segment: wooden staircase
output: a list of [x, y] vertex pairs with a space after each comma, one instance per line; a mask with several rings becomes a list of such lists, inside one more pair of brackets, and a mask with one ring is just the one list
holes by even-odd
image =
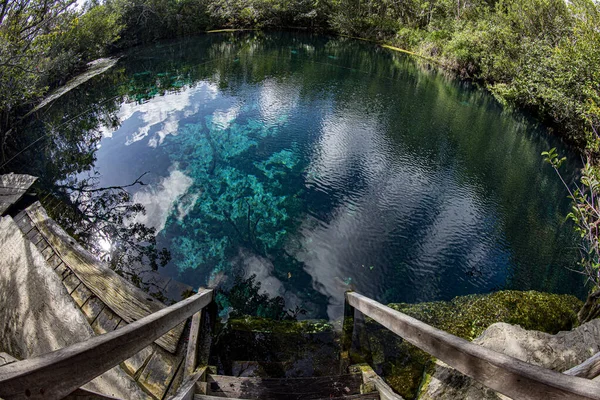
[[[23, 235], [22, 243], [28, 242], [35, 247], [24, 251], [20, 258], [29, 257], [27, 263], [33, 264], [40, 270], [54, 271], [56, 278], [61, 282], [66, 292], [60, 297], [66, 297], [83, 316], [89, 325], [88, 331], [100, 335], [117, 330], [167, 307], [118, 275], [77, 243], [47, 215], [41, 203], [37, 202], [14, 215], [12, 225], [16, 225]], [[104, 381], [109, 387], [116, 373], [134, 391], [128, 390], [127, 399], [163, 400], [174, 394], [183, 378], [183, 362], [185, 357], [187, 342], [187, 335], [182, 338], [185, 325], [185, 320], [132, 356], [124, 359]], [[74, 343], [59, 329], [54, 330], [46, 328], [48, 338], [56, 337], [61, 339], [50, 339], [50, 342], [59, 342]], [[2, 204], [2, 212], [8, 210], [28, 189], [19, 187], [20, 191]], [[53, 346], [45, 351], [53, 351], [57, 346]], [[8, 180], [6, 176], [0, 176], [4, 181]], [[11, 182], [18, 178], [9, 177]], [[53, 296], [57, 296], [58, 292], [53, 292]], [[112, 390], [104, 394], [113, 394]], [[28, 179], [29, 184], [35, 179]], [[4, 219], [12, 219], [8, 215]], [[32, 257], [33, 252], [38, 256]]]
[[389, 397], [381, 396], [372, 379], [376, 375], [368, 365], [359, 365], [341, 369], [339, 334], [328, 321], [318, 320], [290, 321], [277, 321], [256, 317], [247, 317], [238, 319], [230, 319], [219, 335], [217, 342], [213, 344], [210, 360], [218, 364], [219, 368], [212, 366], [206, 367], [206, 374], [201, 377], [195, 387], [194, 396], [195, 400], [236, 399], [294, 400], [357, 399], [371, 400], [380, 399], [401, 399], [388, 388]]
[[378, 392], [361, 394], [361, 387], [363, 383], [361, 373], [339, 375], [319, 377], [295, 378], [264, 378], [238, 377], [210, 374], [206, 376], [206, 385], [202, 385], [193, 397], [198, 400], [204, 400], [228, 398], [239, 399], [290, 400], [349, 399], [379, 400]]
[[[117, 329], [167, 307], [122, 278], [79, 245], [59, 226], [49, 217], [40, 203], [36, 202], [15, 216], [15, 221], [23, 233], [40, 251], [48, 266], [54, 270], [79, 310], [84, 315], [94, 332], [100, 335]], [[185, 344], [180, 340], [185, 323], [179, 325], [133, 356], [120, 363], [120, 368], [133, 379], [144, 393], [148, 395], [148, 399], [161, 400], [172, 394], [182, 376], [181, 367], [185, 353]]]
[[272, 378], [291, 378], [327, 376], [340, 369], [340, 351], [339, 334], [327, 320], [279, 321], [256, 317], [246, 317], [244, 318], [231, 318], [220, 332], [216, 341], [213, 345], [211, 363], [219, 366], [219, 374], [241, 377]]

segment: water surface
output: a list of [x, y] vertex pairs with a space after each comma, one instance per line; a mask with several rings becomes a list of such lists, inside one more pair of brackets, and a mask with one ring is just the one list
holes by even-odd
[[[146, 171], [146, 186], [133, 188], [134, 200], [145, 205], [147, 214], [137, 220], [157, 228], [159, 244], [168, 248], [174, 258], [160, 273], [196, 287], [217, 282], [227, 286], [235, 275], [253, 276], [271, 296], [284, 296], [287, 308], [303, 307], [307, 317], [339, 317], [344, 291], [351, 288], [385, 303], [443, 300], [459, 295], [509, 288], [580, 294], [581, 281], [566, 269], [577, 262], [571, 226], [563, 221], [569, 206], [566, 193], [552, 170], [543, 163], [540, 153], [557, 144], [526, 117], [504, 112], [495, 100], [481, 90], [443, 76], [408, 56], [352, 40], [290, 33], [216, 34], [137, 49], [126, 55], [112, 71], [89, 82], [71, 95], [72, 99], [90, 99], [98, 104], [116, 98], [110, 119], [98, 112], [102, 136], [94, 165], [102, 185], [127, 184]], [[65, 98], [58, 105], [68, 115], [75, 101]]]

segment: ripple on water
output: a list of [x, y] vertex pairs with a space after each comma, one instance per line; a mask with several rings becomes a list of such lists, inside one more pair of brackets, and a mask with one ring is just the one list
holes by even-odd
[[[253, 38], [251, 43], [214, 34], [209, 41], [184, 42], [159, 49], [140, 50], [123, 60], [114, 81], [148, 94], [166, 72], [179, 77], [186, 70], [186, 85], [139, 103], [120, 104], [121, 127], [115, 131], [106, 126], [96, 162], [104, 184], [121, 184], [123, 173], [139, 176], [138, 168], [147, 167], [163, 186], [149, 185], [145, 193], [166, 193], [162, 196], [138, 195], [148, 210], [161, 209], [158, 240], [171, 249], [173, 260], [162, 272], [197, 287], [219, 272], [230, 278], [236, 269], [257, 271], [277, 294], [311, 308], [307, 317], [340, 316], [344, 291], [350, 287], [384, 302], [439, 300], [462, 294], [487, 292], [501, 287], [575, 292], [580, 283], [563, 268], [571, 263], [569, 227], [560, 223], [569, 207], [559, 182], [538, 155], [549, 146], [540, 130], [501, 111], [487, 94], [430, 72], [424, 73], [409, 58], [345, 40], [300, 35], [262, 33], [239, 37]], [[163, 182], [176, 171], [192, 180], [174, 190]], [[299, 52], [292, 57], [281, 57], [279, 50], [293, 45]], [[327, 60], [332, 48], [337, 52], [335, 63], [319, 63], [314, 60]], [[162, 51], [166, 53], [138, 63], [141, 56]], [[225, 42], [235, 58], [222, 57]]]

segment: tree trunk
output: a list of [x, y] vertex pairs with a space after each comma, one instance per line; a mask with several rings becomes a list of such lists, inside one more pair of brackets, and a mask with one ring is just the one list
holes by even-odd
[[588, 295], [585, 303], [581, 309], [578, 313], [578, 320], [580, 324], [588, 322], [600, 316], [600, 290], [598, 290]]

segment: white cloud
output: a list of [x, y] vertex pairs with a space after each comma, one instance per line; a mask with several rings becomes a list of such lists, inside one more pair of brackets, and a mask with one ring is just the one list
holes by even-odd
[[261, 283], [260, 294], [266, 294], [271, 298], [282, 296], [285, 300], [287, 308], [295, 309], [296, 306], [300, 304], [298, 297], [294, 294], [286, 290], [282, 282], [273, 275], [274, 267], [272, 262], [268, 259], [255, 254], [246, 249], [241, 248], [238, 253], [238, 257], [234, 262], [241, 265], [246, 279], [254, 275], [256, 276], [255, 282]]
[[420, 227], [427, 231], [418, 235], [425, 238], [411, 252], [413, 265], [424, 266], [420, 271], [412, 271], [408, 279], [416, 292], [434, 296], [443, 289], [444, 280], [434, 279], [445, 273], [446, 265], [439, 265], [439, 261], [456, 248], [469, 249], [460, 266], [463, 271], [480, 267], [493, 256], [495, 238], [474, 238], [463, 233], [476, 231], [495, 212], [481, 200], [479, 191], [469, 183], [459, 182], [448, 168], [432, 168], [430, 161], [387, 141], [375, 119], [364, 113], [353, 113], [359, 117], [356, 121], [332, 115], [324, 121], [320, 139], [314, 148], [308, 171], [307, 184], [324, 191], [347, 188], [349, 184], [357, 185], [330, 214], [325, 222], [310, 215], [306, 217], [294, 242], [287, 244], [298, 260], [304, 263], [305, 271], [312, 277], [314, 289], [328, 298], [328, 316], [333, 319], [341, 315], [343, 304], [343, 293], [353, 285], [364, 292], [386, 286], [385, 273], [370, 273], [368, 255], [377, 254], [390, 246], [390, 237], [399, 233], [398, 228], [419, 215], [436, 213], [435, 218]]
[[[179, 120], [183, 117], [188, 117], [197, 113], [201, 105], [216, 98], [218, 89], [215, 85], [207, 82], [201, 82], [194, 86], [178, 92], [157, 96], [141, 104], [135, 103], [123, 103], [118, 113], [118, 117], [121, 123], [137, 114], [142, 123], [137, 128], [127, 139], [126, 146], [148, 137], [151, 130], [157, 130], [148, 141], [149, 146], [156, 147], [161, 144], [168, 135], [176, 135], [179, 127]], [[103, 137], [112, 137], [115, 132], [108, 128], [102, 128]]]
[[[133, 199], [134, 203], [140, 203], [145, 206], [146, 211], [145, 215], [137, 215], [134, 221], [142, 223], [149, 227], [154, 227], [157, 233], [164, 229], [168, 217], [173, 210], [175, 206], [184, 196], [192, 185], [193, 180], [175, 167], [170, 168], [170, 175], [163, 178], [156, 184], [145, 187], [134, 194]], [[198, 197], [198, 194], [189, 194], [185, 203], [177, 205], [178, 218], [181, 219], [192, 209], [194, 204]]]
[[301, 85], [277, 81], [273, 79], [269, 79], [264, 81], [260, 88], [258, 104], [260, 113], [263, 121], [267, 124], [273, 124], [278, 122], [279, 118], [285, 117], [298, 103], [300, 96], [300, 91]]
[[213, 114], [212, 123], [217, 127], [224, 130], [228, 128], [235, 120], [239, 114], [241, 110], [241, 106], [242, 105], [238, 104], [224, 111], [215, 111]]

